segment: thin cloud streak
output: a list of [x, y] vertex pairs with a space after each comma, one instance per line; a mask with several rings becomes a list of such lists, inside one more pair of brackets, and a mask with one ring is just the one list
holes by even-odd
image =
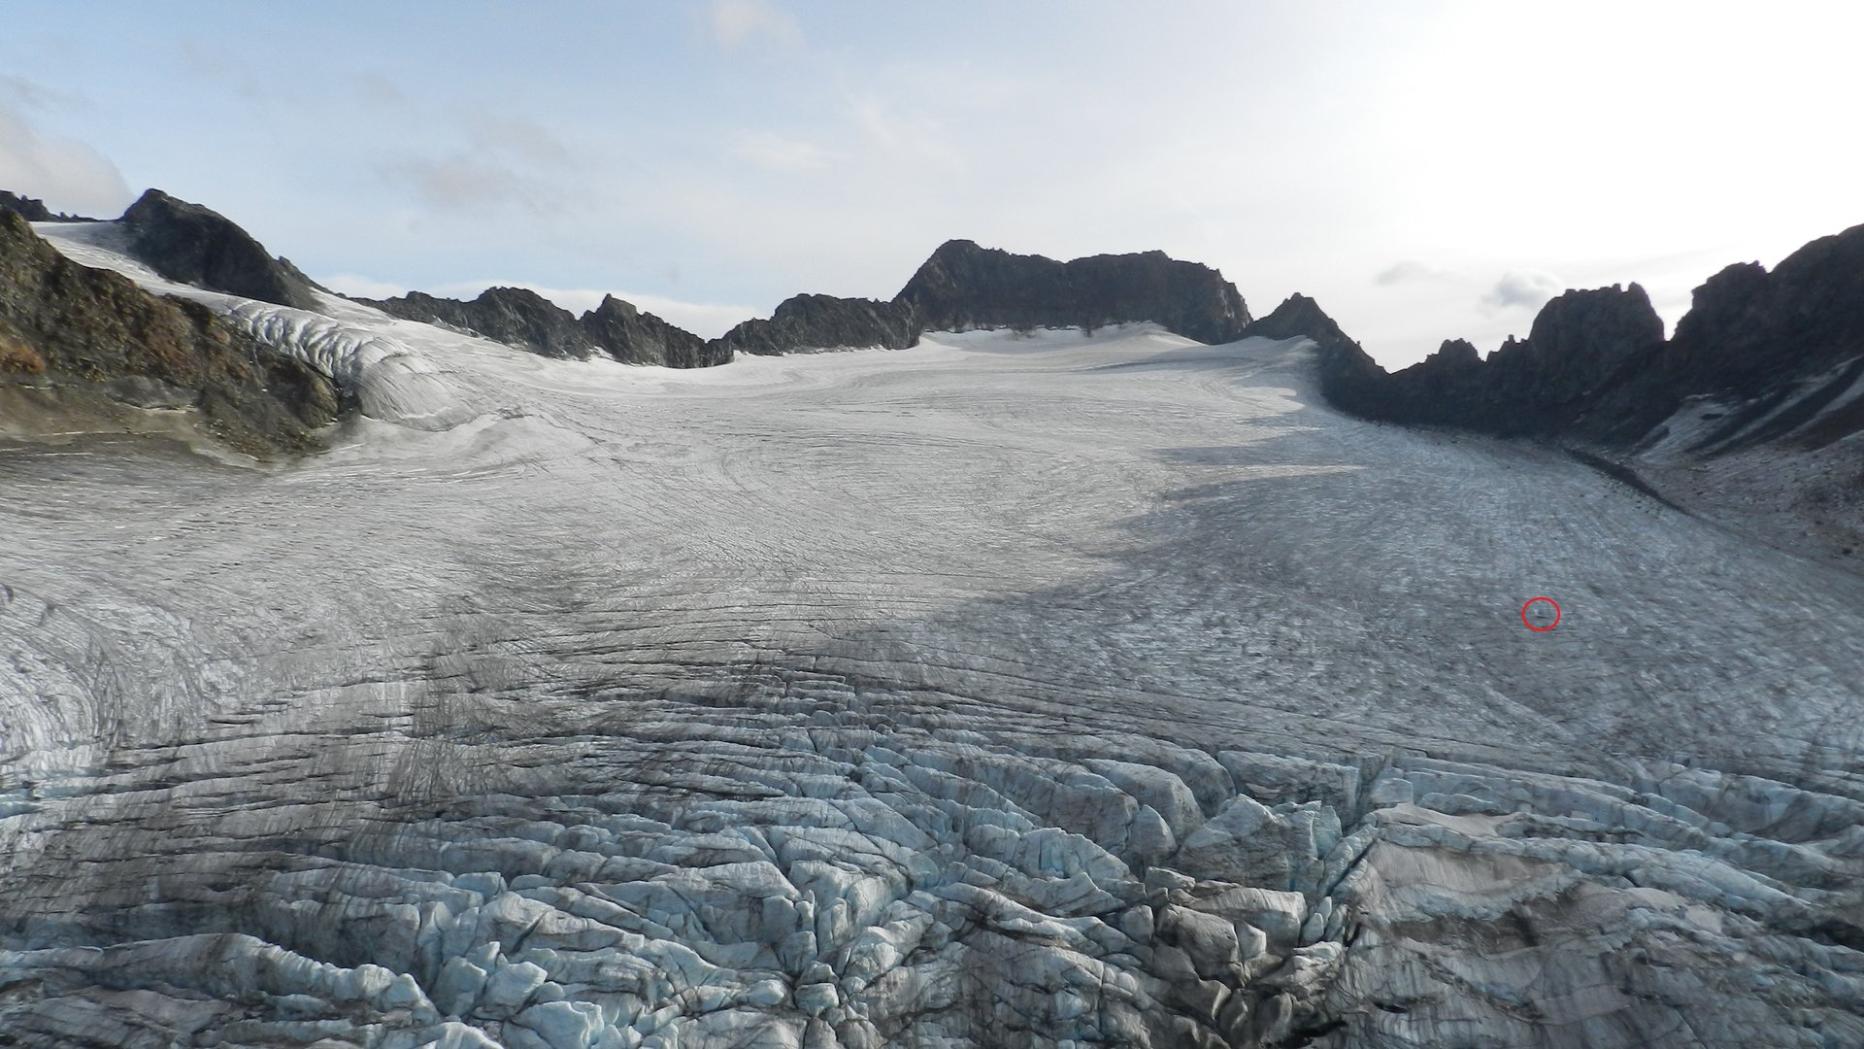
[[792, 15], [763, 0], [714, 0], [708, 12], [707, 22], [715, 43], [726, 49], [736, 49], [757, 40], [789, 47], [799, 47], [804, 40], [800, 25]]
[[1537, 271], [1511, 271], [1504, 274], [1480, 300], [1489, 309], [1537, 309], [1566, 289], [1565, 283], [1557, 276]]

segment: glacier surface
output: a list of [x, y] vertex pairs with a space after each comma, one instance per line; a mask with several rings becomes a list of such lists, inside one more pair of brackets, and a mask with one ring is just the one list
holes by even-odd
[[[202, 300], [349, 384], [362, 408], [329, 453], [285, 468], [250, 469], [119, 436], [0, 451], [0, 1044], [732, 1049], [1012, 1046], [1864, 1046], [1864, 581], [1660, 504], [1555, 451], [1354, 421], [1321, 404], [1304, 341], [1203, 346], [1150, 328], [931, 336], [914, 349], [749, 360], [693, 371], [542, 359], [333, 299], [319, 315], [164, 284], [114, 253], [105, 226], [73, 234], [42, 226], [72, 256]], [[1518, 611], [1535, 594], [1561, 601], [1559, 629], [1528, 632]]]

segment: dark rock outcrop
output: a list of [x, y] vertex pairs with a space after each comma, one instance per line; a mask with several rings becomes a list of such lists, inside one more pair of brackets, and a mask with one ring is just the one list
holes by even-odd
[[41, 200], [0, 189], [0, 211], [16, 213], [30, 222], [98, 222], [98, 219], [77, 215], [51, 212]]
[[1240, 335], [1244, 337], [1259, 337], [1280, 340], [1305, 336], [1314, 342], [1322, 394], [1332, 403], [1346, 411], [1374, 417], [1383, 399], [1386, 375], [1358, 343], [1348, 337], [1334, 320], [1322, 311], [1315, 299], [1296, 292], [1285, 300], [1270, 314], [1249, 324]]
[[946, 241], [918, 270], [893, 302], [910, 311], [921, 331], [990, 328], [1080, 327], [1090, 329], [1113, 323], [1151, 321], [1177, 333], [1209, 344], [1237, 339], [1251, 319], [1241, 295], [1219, 272], [1196, 263], [1176, 261], [1157, 251], [1134, 254], [1089, 256], [1064, 263], [1037, 255], [1017, 255], [964, 240]]
[[211, 209], [177, 199], [157, 189], [149, 189], [121, 216], [132, 254], [167, 279], [233, 295], [309, 310], [317, 310], [316, 285], [285, 258], [270, 256], [264, 247], [239, 226]]
[[51, 221], [54, 217], [41, 200], [12, 193], [8, 191], [0, 190], [0, 210], [18, 215], [30, 222]]
[[769, 318], [748, 320], [709, 342], [612, 296], [579, 320], [535, 293], [515, 288], [493, 288], [468, 303], [414, 292], [386, 300], [357, 299], [400, 318], [446, 325], [548, 356], [584, 359], [600, 350], [623, 362], [698, 368], [725, 363], [736, 353], [771, 355], [803, 351], [877, 347], [895, 349], [913, 346], [923, 331], [979, 328], [1096, 327], [1115, 323], [1149, 321], [1203, 342], [1237, 339], [1251, 319], [1241, 296], [1216, 270], [1173, 260], [1160, 252], [1095, 256], [1066, 262], [981, 248], [970, 241], [950, 241], [938, 249], [891, 302], [805, 293], [783, 301]]
[[512, 287], [492, 287], [468, 302], [415, 292], [385, 300], [357, 299], [402, 319], [442, 324], [548, 357], [588, 360], [598, 349], [594, 339], [574, 315], [532, 290]]
[[593, 342], [615, 359], [624, 363], [660, 365], [679, 368], [705, 367], [728, 362], [732, 354], [731, 348], [716, 341], [711, 343], [650, 313], [643, 312], [629, 303], [609, 294], [596, 309], [583, 315], [580, 324]]
[[334, 419], [339, 408], [337, 391], [328, 379], [300, 361], [271, 352], [226, 324], [200, 303], [152, 296], [121, 275], [72, 263], [34, 233], [23, 217], [0, 212], [0, 386], [79, 411], [106, 404], [197, 409], [210, 432], [243, 450], [255, 453], [307, 450], [319, 444], [316, 430]]
[[[1719, 420], [1687, 450], [1715, 456], [1792, 435], [1800, 446], [1818, 448], [1864, 429], [1864, 400], [1842, 400], [1864, 377], [1864, 225], [1809, 243], [1770, 272], [1755, 262], [1730, 265], [1695, 289], [1691, 308], [1668, 341], [1646, 294], [1638, 285], [1566, 292], [1544, 305], [1525, 340], [1510, 340], [1484, 361], [1464, 342], [1448, 342], [1430, 359], [1391, 375], [1349, 354], [1322, 352], [1323, 391], [1334, 405], [1365, 417], [1402, 423], [1451, 426], [1508, 436], [1552, 437], [1600, 447], [1630, 449], [1662, 436], [1662, 424], [1693, 398], [1708, 398], [1728, 407], [1704, 417]], [[1325, 342], [1337, 329], [1306, 316], [1282, 325]], [[1275, 334], [1258, 322], [1250, 334]]]
[[[1702, 439], [1701, 447], [1727, 451], [1779, 437], [1819, 415], [1864, 375], [1864, 224], [1811, 242], [1785, 259], [1770, 273], [1757, 263], [1731, 264], [1694, 290], [1691, 309], [1678, 323], [1672, 339], [1639, 368], [1622, 374], [1601, 397], [1581, 429], [1588, 436], [1624, 442], [1637, 439], [1673, 413], [1688, 397], [1709, 396], [1742, 406]], [[1864, 428], [1864, 404], [1853, 404], [1850, 410], [1827, 415], [1801, 437], [1807, 445], [1820, 446]]]
[[1467, 341], [1449, 340], [1431, 358], [1387, 377], [1374, 416], [1400, 422], [1461, 427], [1504, 435], [1550, 434], [1562, 431], [1588, 410], [1594, 396], [1622, 370], [1658, 351], [1663, 341], [1663, 326], [1642, 287], [1635, 285], [1587, 290], [1570, 290], [1548, 302], [1537, 316], [1525, 341], [1511, 338], [1484, 361]]
[[1504, 435], [1550, 434], [1563, 430], [1587, 412], [1598, 395], [1617, 375], [1654, 355], [1662, 346], [1662, 324], [1641, 286], [1567, 292], [1545, 304], [1525, 341], [1510, 339], [1486, 360], [1465, 340], [1448, 340], [1427, 360], [1395, 373], [1386, 373], [1306, 296], [1294, 295], [1273, 314], [1251, 326], [1245, 334], [1281, 338], [1304, 334], [1316, 342], [1323, 395], [1338, 408], [1369, 418], [1402, 423], [1459, 427]]
[[544, 356], [567, 359], [587, 359], [602, 352], [624, 363], [690, 368], [725, 363], [731, 356], [730, 347], [709, 342], [611, 295], [579, 318], [532, 290], [494, 286], [468, 302], [415, 292], [386, 300], [356, 299], [402, 319], [441, 324]]
[[750, 320], [737, 325], [713, 344], [732, 351], [756, 355], [776, 355], [802, 350], [848, 348], [906, 348], [916, 343], [920, 332], [909, 309], [896, 302], [801, 293], [786, 300], [778, 306], [769, 319]]

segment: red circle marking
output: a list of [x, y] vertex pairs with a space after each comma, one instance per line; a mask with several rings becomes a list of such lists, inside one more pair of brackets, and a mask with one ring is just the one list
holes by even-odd
[[[1548, 596], [1536, 596], [1528, 599], [1521, 607], [1520, 614], [1523, 624], [1531, 631], [1539, 633], [1549, 632], [1555, 629], [1561, 621], [1562, 611], [1557, 601]], [[1540, 601], [1552, 606], [1554, 617], [1551, 623], [1544, 626], [1536, 626], [1528, 618], [1528, 609]]]

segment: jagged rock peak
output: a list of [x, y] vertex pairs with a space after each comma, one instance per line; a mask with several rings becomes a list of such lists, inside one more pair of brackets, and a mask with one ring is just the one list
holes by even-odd
[[544, 356], [583, 360], [602, 352], [624, 363], [695, 367], [723, 363], [731, 358], [729, 348], [711, 346], [703, 339], [610, 294], [596, 308], [578, 317], [530, 288], [490, 287], [468, 302], [416, 292], [384, 300], [357, 299], [396, 317], [447, 326]]
[[1864, 374], [1864, 224], [1811, 242], [1781, 261], [1771, 273], [1756, 262], [1728, 265], [1694, 290], [1691, 309], [1678, 321], [1673, 338], [1639, 367], [1625, 370], [1586, 420], [1585, 436], [1628, 444], [1644, 438], [1693, 397], [1712, 397], [1737, 408], [1691, 448], [1701, 454], [1720, 454], [1788, 436], [1804, 447], [1819, 448], [1864, 430], [1864, 402], [1846, 401], [1846, 393]]
[[1322, 310], [1315, 299], [1297, 292], [1291, 295], [1267, 316], [1248, 325], [1241, 334], [1246, 337], [1260, 337], [1279, 340], [1305, 336], [1313, 342], [1322, 395], [1337, 407], [1363, 415], [1376, 416], [1380, 389], [1386, 375], [1357, 342], [1348, 337], [1336, 322]]
[[105, 429], [134, 428], [134, 408], [189, 409], [214, 435], [249, 453], [308, 450], [320, 444], [319, 428], [336, 418], [339, 393], [329, 379], [299, 360], [269, 351], [198, 302], [153, 296], [113, 271], [84, 267], [63, 257], [14, 212], [0, 210], [0, 390], [56, 418], [106, 423]]
[[1297, 291], [1283, 301], [1270, 314], [1251, 323], [1245, 333], [1251, 336], [1279, 339], [1306, 337], [1319, 342], [1335, 338], [1346, 338], [1338, 324], [1320, 308], [1316, 300]]
[[149, 189], [121, 216], [132, 254], [168, 279], [234, 295], [310, 310], [318, 309], [313, 283], [284, 258], [271, 256], [261, 244], [235, 223], [207, 207], [177, 199], [158, 189]]
[[1435, 366], [1442, 368], [1468, 368], [1480, 365], [1482, 358], [1480, 352], [1472, 343], [1462, 339], [1446, 339], [1440, 345], [1439, 349], [1426, 359], [1425, 364], [1435, 362]]
[[47, 209], [42, 200], [13, 193], [9, 191], [0, 190], [0, 211], [9, 212], [20, 216], [29, 222], [52, 221], [52, 213]]
[[921, 330], [961, 330], [974, 328], [1097, 327], [1112, 323], [1151, 321], [1179, 334], [1210, 344], [1237, 339], [1251, 319], [1241, 295], [1218, 271], [1199, 264], [1174, 260], [1161, 251], [1083, 257], [1064, 263], [1040, 255], [1020, 255], [983, 247], [970, 240], [949, 240], [938, 248], [917, 271], [893, 302], [910, 310]]
[[1697, 377], [1695, 393], [1724, 389], [1751, 394], [1778, 377], [1784, 363], [1799, 367], [1827, 367], [1864, 351], [1864, 224], [1812, 241], [1782, 260], [1771, 274], [1755, 262], [1727, 266], [1693, 291], [1691, 309], [1677, 324], [1673, 345], [1677, 370]]
[[587, 359], [597, 350], [596, 343], [575, 316], [531, 289], [501, 286], [488, 288], [468, 302], [416, 292], [384, 300], [358, 300], [403, 319], [442, 324], [548, 357]]
[[911, 309], [902, 303], [816, 294], [798, 294], [779, 304], [770, 318], [744, 321], [715, 341], [715, 345], [753, 355], [774, 355], [802, 350], [850, 348], [873, 348], [902, 349], [916, 344], [920, 329]]
[[728, 362], [731, 358], [731, 347], [708, 342], [700, 337], [612, 295], [606, 295], [598, 307], [582, 316], [580, 324], [591, 339], [613, 358], [624, 363], [662, 365], [681, 368], [705, 367]]
[[[1628, 358], [1664, 341], [1663, 324], [1643, 287], [1632, 282], [1627, 288], [1618, 285], [1590, 290], [1568, 290], [1546, 303], [1536, 316], [1524, 345], [1540, 369], [1562, 388], [1546, 392], [1553, 396], [1569, 396], [1583, 392]], [[1498, 363], [1509, 360], [1498, 352]]]

